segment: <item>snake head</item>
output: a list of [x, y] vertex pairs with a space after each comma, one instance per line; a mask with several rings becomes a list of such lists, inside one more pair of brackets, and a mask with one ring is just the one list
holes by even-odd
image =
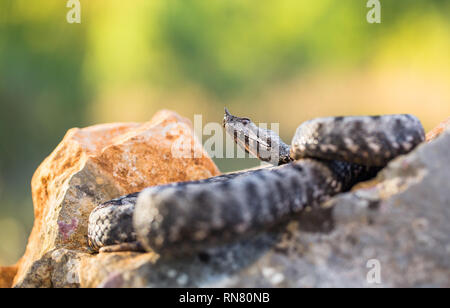
[[237, 127], [240, 126], [246, 126], [253, 122], [248, 118], [242, 117], [238, 117], [231, 114], [225, 106], [225, 110], [223, 122], [223, 127], [226, 128], [228, 124], [229, 125], [233, 125]]
[[256, 126], [249, 118], [235, 116], [230, 113], [226, 107], [225, 110], [223, 124], [225, 130], [234, 140], [239, 146], [247, 152], [263, 161], [269, 162], [275, 165], [279, 164], [282, 157], [284, 164], [285, 156], [289, 157], [289, 146], [283, 143], [279, 136], [271, 130]]

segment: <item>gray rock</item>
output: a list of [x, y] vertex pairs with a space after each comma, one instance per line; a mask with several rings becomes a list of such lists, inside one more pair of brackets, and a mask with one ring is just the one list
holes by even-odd
[[[450, 175], [449, 171], [450, 129], [429, 144], [424, 144], [408, 155], [398, 158], [390, 163], [378, 176], [376, 185], [337, 196], [323, 206], [330, 210], [329, 217], [322, 220], [332, 226], [331, 232], [304, 232], [300, 228], [306, 217], [292, 223], [283, 235], [284, 239], [254, 264], [238, 274], [235, 280], [229, 286], [347, 287], [367, 287], [372, 286], [395, 287], [450, 287], [450, 281], [450, 198]], [[374, 264], [380, 268], [380, 283], [371, 283], [374, 279], [367, 280], [367, 276], [374, 277]]]

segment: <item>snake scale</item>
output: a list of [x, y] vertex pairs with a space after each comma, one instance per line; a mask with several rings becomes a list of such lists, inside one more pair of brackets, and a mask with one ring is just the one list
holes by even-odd
[[128, 195], [104, 203], [95, 208], [90, 215], [88, 229], [88, 245], [95, 251], [140, 250], [155, 251], [163, 255], [173, 255], [196, 252], [209, 247], [247, 237], [293, 217], [307, 207], [315, 207], [334, 195], [347, 190], [358, 182], [372, 177], [393, 158], [409, 152], [424, 140], [425, 136], [423, 127], [417, 118], [408, 114], [373, 116], [353, 116], [318, 118], [303, 123], [297, 129], [290, 146], [286, 144], [273, 131], [256, 126], [250, 119], [234, 116], [225, 110], [224, 127], [238, 145], [261, 160], [269, 162], [276, 166], [222, 175], [203, 180], [170, 184], [150, 187], [141, 192]]

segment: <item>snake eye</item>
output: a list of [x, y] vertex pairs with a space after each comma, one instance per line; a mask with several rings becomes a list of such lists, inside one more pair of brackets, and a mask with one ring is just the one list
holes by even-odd
[[250, 123], [250, 119], [246, 118], [243, 118], [241, 121], [242, 124], [244, 125], [248, 125]]

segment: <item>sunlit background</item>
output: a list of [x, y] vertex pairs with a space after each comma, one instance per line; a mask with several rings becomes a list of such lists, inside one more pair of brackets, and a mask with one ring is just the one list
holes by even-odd
[[[224, 105], [236, 114], [248, 116], [257, 122], [280, 122], [280, 134], [289, 142], [296, 127], [304, 120], [319, 116], [359, 114], [412, 113], [419, 117], [427, 130], [450, 115], [450, 0], [381, 0], [381, 24], [369, 24], [366, 20], [367, 9], [365, 0], [340, 1], [332, 0], [278, 0], [274, 1], [210, 0], [93, 1], [81, 0], [81, 24], [69, 24], [66, 20], [66, 0], [1, 0], [0, 7], [0, 265], [13, 264], [23, 252], [33, 219], [30, 185], [31, 176], [39, 164], [55, 147], [69, 128], [116, 121], [146, 121], [160, 108], [172, 109], [192, 120], [194, 114], [202, 114], [204, 123], [211, 121], [221, 122]], [[215, 159], [222, 172], [256, 165], [255, 160], [237, 160]]]

